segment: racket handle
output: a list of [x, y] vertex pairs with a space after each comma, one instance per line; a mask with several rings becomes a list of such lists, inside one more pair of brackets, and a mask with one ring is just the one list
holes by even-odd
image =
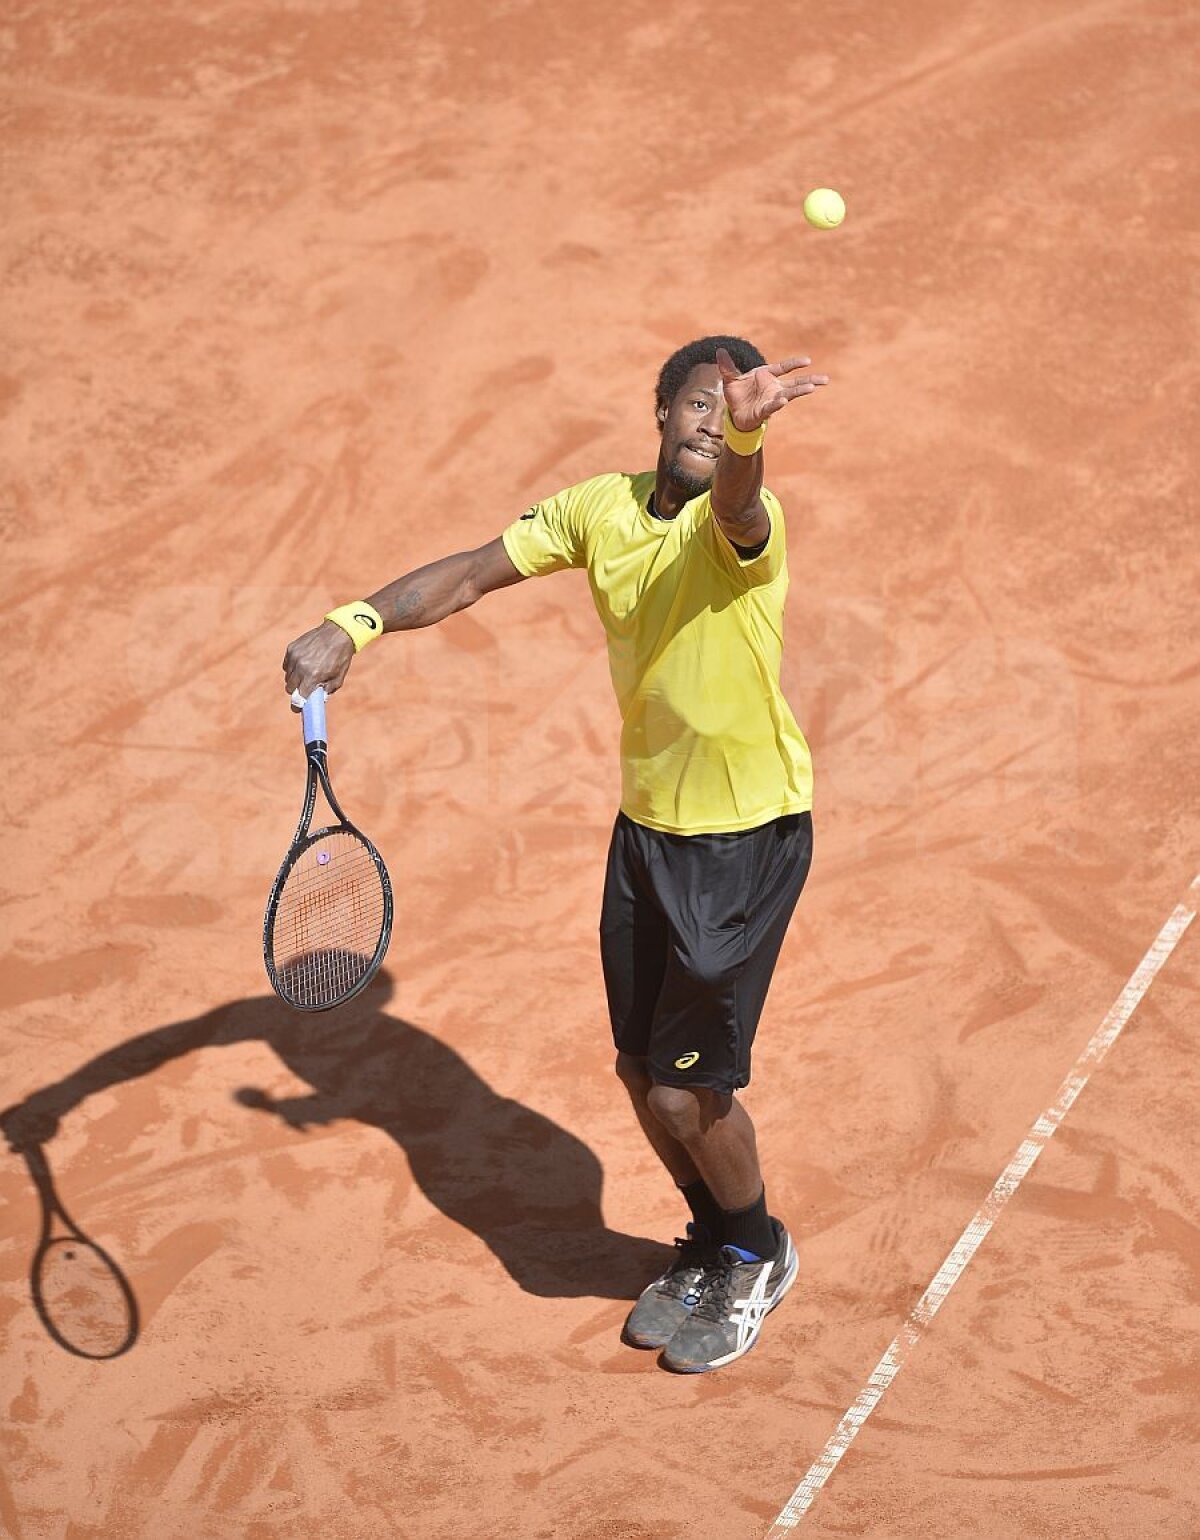
[[327, 745], [326, 716], [325, 710], [326, 692], [319, 686], [307, 698], [301, 697], [298, 691], [293, 691], [292, 703], [301, 707], [303, 736], [306, 747], [316, 743]]

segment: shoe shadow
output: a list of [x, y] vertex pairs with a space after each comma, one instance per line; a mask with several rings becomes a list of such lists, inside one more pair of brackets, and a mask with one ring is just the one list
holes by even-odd
[[253, 1087], [242, 1088], [234, 1099], [255, 1113], [280, 1117], [298, 1130], [339, 1120], [353, 1120], [382, 1130], [405, 1152], [416, 1184], [436, 1209], [481, 1238], [521, 1289], [536, 1296], [632, 1299], [664, 1265], [671, 1251], [658, 1242], [610, 1230], [602, 1215], [603, 1166], [590, 1148], [574, 1134], [519, 1101], [497, 1094], [454, 1049], [414, 1024], [385, 1012], [393, 985], [385, 970], [363, 995], [334, 1012], [305, 1015], [289, 1009], [271, 995], [232, 1002], [196, 1018], [160, 1026], [107, 1052], [3, 1114], [3, 1126], [13, 1144], [51, 1134], [61, 1116], [96, 1091], [151, 1073], [157, 1067], [196, 1049], [253, 1040], [265, 1042], [294, 1074], [313, 1088], [310, 1095], [275, 1100]]

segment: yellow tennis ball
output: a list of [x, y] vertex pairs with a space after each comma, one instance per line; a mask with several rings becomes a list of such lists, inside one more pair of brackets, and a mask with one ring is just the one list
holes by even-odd
[[820, 229], [831, 229], [837, 227], [843, 220], [846, 210], [844, 201], [838, 192], [829, 188], [819, 188], [810, 192], [804, 200], [803, 208], [804, 216], [811, 225]]

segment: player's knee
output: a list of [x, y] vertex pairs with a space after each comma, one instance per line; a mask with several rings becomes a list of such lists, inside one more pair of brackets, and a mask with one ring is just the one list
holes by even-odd
[[671, 1136], [684, 1143], [699, 1131], [701, 1120], [701, 1100], [704, 1091], [655, 1083], [647, 1093], [647, 1103], [656, 1118]]

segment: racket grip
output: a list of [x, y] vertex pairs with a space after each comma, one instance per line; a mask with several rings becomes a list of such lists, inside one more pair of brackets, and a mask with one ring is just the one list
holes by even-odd
[[317, 743], [327, 744], [326, 717], [325, 706], [327, 693], [319, 686], [305, 699], [299, 700], [302, 707], [302, 724], [304, 741], [307, 746]]

